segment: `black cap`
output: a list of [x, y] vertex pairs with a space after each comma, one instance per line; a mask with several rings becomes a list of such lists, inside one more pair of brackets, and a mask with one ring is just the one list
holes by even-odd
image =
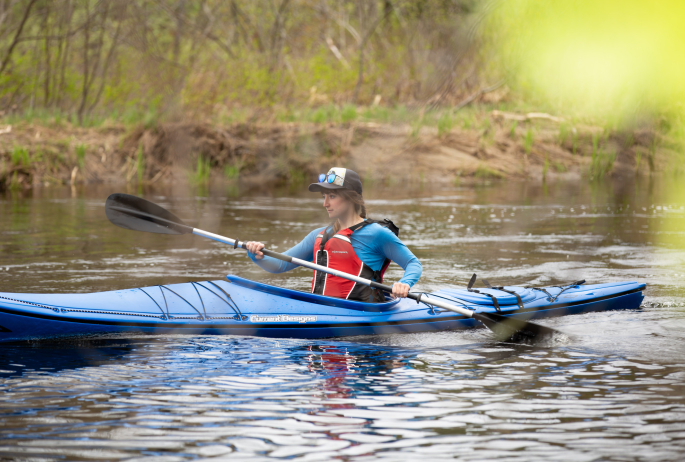
[[[312, 192], [324, 192], [327, 190], [332, 190], [345, 189], [357, 192], [358, 194], [362, 195], [362, 183], [358, 174], [353, 170], [337, 167], [332, 167], [327, 174], [321, 174], [319, 179], [323, 178], [323, 181], [310, 184], [308, 189]], [[329, 177], [333, 178], [333, 182], [329, 182]]]

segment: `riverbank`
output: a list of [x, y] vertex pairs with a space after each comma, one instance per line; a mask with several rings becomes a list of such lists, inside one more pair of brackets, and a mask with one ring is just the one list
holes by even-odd
[[279, 122], [248, 121], [236, 123], [179, 122], [129, 126], [110, 122], [93, 128], [78, 127], [63, 121], [56, 123], [39, 123], [32, 121], [0, 124], [0, 189], [23, 189], [38, 185], [112, 183], [153, 183], [173, 181], [204, 183], [221, 179], [251, 183], [281, 184], [307, 181], [333, 165], [345, 165], [358, 171], [366, 180], [379, 181], [455, 182], [464, 179], [526, 178], [534, 181], [651, 174], [665, 171], [672, 153], [659, 134], [649, 129], [622, 131], [570, 122], [548, 114], [503, 112], [498, 110], [470, 111], [460, 118], [447, 115], [417, 116], [414, 122], [385, 122], [358, 120]]

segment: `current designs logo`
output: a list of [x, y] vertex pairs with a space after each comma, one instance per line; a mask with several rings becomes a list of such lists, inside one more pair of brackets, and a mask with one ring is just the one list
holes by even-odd
[[250, 315], [250, 322], [254, 323], [275, 322], [298, 323], [317, 322], [317, 316], [302, 316], [280, 315], [266, 316], [254, 315]]

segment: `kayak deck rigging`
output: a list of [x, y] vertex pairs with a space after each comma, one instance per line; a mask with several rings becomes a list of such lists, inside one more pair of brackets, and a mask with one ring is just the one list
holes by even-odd
[[[200, 282], [189, 282], [188, 284], [195, 289], [200, 305], [196, 306], [174, 290], [165, 285], [160, 285], [143, 288], [130, 289], [135, 291], [139, 291], [145, 294], [161, 312], [161, 314], [154, 314], [131, 311], [117, 311], [90, 309], [80, 309], [76, 308], [52, 306], [4, 296], [0, 295], [0, 299], [3, 299], [28, 305], [49, 309], [55, 312], [66, 313], [70, 312], [77, 313], [89, 313], [128, 316], [136, 316], [163, 319], [161, 320], [184, 319], [203, 320], [226, 319], [241, 321], [248, 319], [240, 311], [240, 309], [236, 303], [226, 291], [212, 281], [204, 281]], [[198, 286], [209, 292], [232, 309], [234, 315], [228, 316], [211, 316], [207, 314], [205, 306], [205, 301], [197, 288]], [[176, 297], [194, 310], [198, 314], [193, 316], [183, 315], [178, 316], [174, 315], [169, 312], [169, 300], [164, 292], [165, 290], [172, 295]], [[160, 304], [146, 289], [150, 290], [158, 287], [164, 304], [164, 309]], [[213, 290], [203, 285], [203, 282], [214, 286], [225, 295], [226, 299]]]
[[425, 332], [461, 329], [476, 326], [478, 322], [467, 316], [435, 307], [430, 302], [440, 300], [456, 304], [475, 313], [493, 313], [521, 319], [539, 318], [595, 311], [639, 308], [643, 298], [644, 284], [634, 282], [537, 288], [516, 287], [484, 288], [473, 291], [456, 288], [445, 288], [429, 293], [422, 293], [421, 300], [395, 299], [380, 303], [368, 303], [334, 298], [269, 285], [230, 275], [224, 280], [191, 282], [85, 294], [18, 294], [0, 293], [0, 342], [80, 335], [141, 333], [156, 334], [177, 333], [246, 335], [299, 338], [323, 338], [391, 333]]

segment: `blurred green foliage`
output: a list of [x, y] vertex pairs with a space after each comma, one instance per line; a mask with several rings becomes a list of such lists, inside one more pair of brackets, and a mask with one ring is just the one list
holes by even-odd
[[197, 157], [197, 162], [195, 170], [191, 174], [191, 181], [198, 185], [204, 185], [208, 184], [210, 178], [211, 172], [211, 159], [207, 157], [201, 155]]
[[526, 130], [524, 141], [524, 150], [526, 154], [530, 154], [531, 153], [534, 142], [534, 135], [532, 127], [531, 127]]
[[332, 120], [350, 122], [360, 117], [358, 105], [395, 105], [425, 101], [439, 94], [442, 102], [458, 101], [471, 90], [465, 83], [445, 92], [446, 78], [463, 80], [478, 58], [471, 45], [466, 26], [477, 16], [476, 0], [232, 0], [204, 0], [200, 2], [172, 0], [18, 0], [0, 3], [0, 109], [7, 116], [58, 124], [65, 120], [85, 126], [99, 126], [109, 121], [153, 125], [160, 119], [210, 115], [226, 121], [255, 107], [288, 117], [289, 107], [312, 108], [302, 119], [322, 124]]
[[31, 165], [31, 159], [28, 151], [26, 148], [15, 146], [10, 153], [10, 161], [13, 166], [20, 166], [28, 169]]
[[454, 121], [452, 115], [450, 111], [444, 111], [439, 117], [437, 121], [438, 136], [443, 137], [447, 135], [452, 129], [454, 125]]
[[81, 144], [76, 146], [75, 152], [76, 152], [77, 163], [80, 169], [83, 171], [85, 163], [86, 149], [87, 148], [83, 145]]
[[138, 148], [137, 152], [136, 165], [136, 171], [138, 184], [142, 184], [144, 178], [145, 168], [145, 159], [143, 147], [142, 142]]
[[646, 3], [638, 0], [510, 0], [494, 3], [485, 17], [481, 35], [484, 44], [483, 51], [491, 58], [489, 71], [505, 78], [513, 91], [540, 109], [584, 117], [599, 117], [612, 123], [633, 123], [649, 115], [682, 112], [682, 104], [685, 93], [685, 53], [681, 50], [685, 39], [685, 2], [678, 0], [664, 0]]

